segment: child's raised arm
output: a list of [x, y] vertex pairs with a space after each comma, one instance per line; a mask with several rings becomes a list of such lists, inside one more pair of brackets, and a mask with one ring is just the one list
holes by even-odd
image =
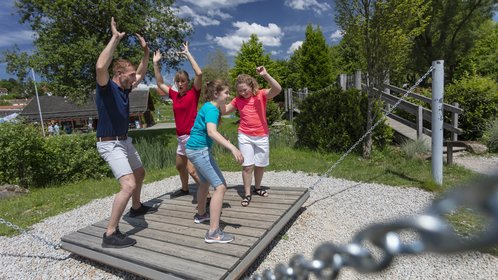
[[273, 98], [280, 93], [282, 89], [279, 83], [269, 74], [268, 74], [266, 69], [264, 66], [260, 66], [256, 68], [256, 72], [261, 76], [269, 83], [271, 89], [267, 89], [266, 92], [267, 98], [271, 99]]

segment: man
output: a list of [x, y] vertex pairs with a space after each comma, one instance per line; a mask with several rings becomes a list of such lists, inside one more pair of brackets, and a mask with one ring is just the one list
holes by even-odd
[[103, 236], [102, 247], [122, 248], [134, 245], [137, 241], [128, 237], [119, 231], [118, 224], [121, 217], [130, 198], [133, 200], [129, 215], [133, 217], [155, 211], [155, 209], [144, 205], [140, 202], [140, 195], [145, 172], [138, 153], [127, 135], [129, 120], [129, 92], [142, 81], [146, 72], [149, 58], [149, 50], [144, 38], [136, 34], [144, 51], [144, 55], [137, 69], [130, 61], [123, 59], [116, 60], [113, 65], [113, 75], [111, 80], [108, 71], [113, 54], [125, 33], [117, 30], [113, 17], [111, 23], [112, 37], [100, 55], [96, 64], [96, 79], [97, 83], [96, 102], [99, 117], [97, 128], [97, 149], [102, 158], [109, 164], [115, 177], [119, 181], [120, 190], [115, 196], [107, 229]]

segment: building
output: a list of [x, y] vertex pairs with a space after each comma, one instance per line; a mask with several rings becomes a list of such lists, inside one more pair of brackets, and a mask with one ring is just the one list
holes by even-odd
[[[59, 96], [40, 96], [39, 98], [43, 121], [45, 124], [58, 123], [66, 128], [71, 128], [66, 132], [70, 133], [74, 130], [78, 131], [87, 132], [89, 128], [96, 128], [98, 121], [98, 115], [95, 102], [95, 94], [92, 94], [84, 105], [77, 105], [70, 102], [67, 98]], [[136, 128], [135, 122], [138, 121], [139, 127], [146, 127], [151, 126], [155, 123], [151, 112], [155, 110], [153, 102], [150, 97], [148, 89], [135, 89], [129, 94], [130, 102], [130, 128]], [[40, 122], [40, 116], [36, 97], [32, 99], [20, 113], [20, 117], [24, 118], [29, 122]]]

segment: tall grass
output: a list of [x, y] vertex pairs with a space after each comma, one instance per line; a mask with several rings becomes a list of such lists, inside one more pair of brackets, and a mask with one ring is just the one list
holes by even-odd
[[161, 169], [173, 166], [175, 165], [176, 149], [164, 144], [164, 142], [145, 138], [141, 138], [136, 141], [135, 146], [142, 160], [143, 164], [146, 169]]

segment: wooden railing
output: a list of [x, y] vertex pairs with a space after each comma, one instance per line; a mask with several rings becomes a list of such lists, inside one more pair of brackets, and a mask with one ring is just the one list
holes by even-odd
[[[415, 121], [407, 119], [397, 114], [394, 110], [388, 117], [416, 130], [417, 138], [420, 139], [423, 134], [431, 136], [433, 132], [428, 128], [424, 127], [424, 121], [430, 125], [432, 121], [432, 110], [428, 109], [421, 105], [402, 99], [405, 94], [409, 97], [420, 101], [430, 105], [432, 104], [431, 98], [414, 93], [409, 92], [401, 88], [389, 84], [385, 84], [385, 90], [373, 89], [380, 95], [380, 99], [385, 103], [384, 111], [390, 111], [390, 107], [399, 102], [397, 109], [407, 113], [415, 117]], [[452, 162], [453, 147], [462, 146], [457, 137], [464, 132], [458, 126], [458, 121], [459, 115], [463, 114], [463, 110], [459, 108], [458, 103], [451, 104], [443, 103], [443, 114], [447, 113], [451, 114], [449, 122], [443, 120], [443, 129], [450, 132], [450, 139], [443, 141], [447, 147], [447, 160], [450, 165]], [[361, 72], [357, 71], [354, 75], [350, 76], [342, 74], [338, 77], [338, 85], [345, 90], [352, 87], [365, 90], [366, 86], [361, 79]]]

